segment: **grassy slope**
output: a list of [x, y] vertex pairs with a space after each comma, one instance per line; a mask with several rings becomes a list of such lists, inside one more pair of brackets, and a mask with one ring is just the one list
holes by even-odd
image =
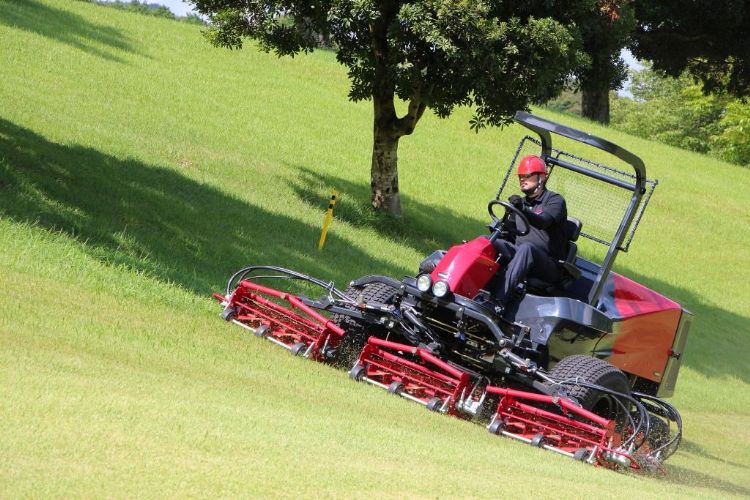
[[[749, 495], [745, 479], [750, 465], [748, 336], [750, 263], [747, 256], [750, 171], [562, 118], [640, 153], [660, 185], [630, 253], [618, 261], [619, 270], [680, 301], [697, 315], [675, 401], [686, 420], [685, 445], [670, 462], [667, 479], [642, 478], [596, 470], [489, 435], [480, 427], [434, 415], [368, 387], [347, 383], [344, 373], [295, 359], [220, 322], [207, 294], [220, 289], [229, 273], [246, 263], [276, 263], [339, 281], [374, 271], [397, 276], [411, 271], [423, 254], [484, 230], [485, 207], [522, 132], [517, 127], [473, 135], [463, 109], [446, 122], [427, 115], [415, 135], [404, 140], [400, 152], [405, 218], [395, 223], [375, 217], [367, 210], [370, 106], [346, 101], [347, 77], [330, 53], [280, 60], [249, 48], [235, 53], [209, 48], [194, 27], [75, 2], [0, 0], [0, 349], [2, 482], [5, 495], [141, 495], [208, 494], [489, 496], [503, 489], [521, 494], [622, 496], [638, 490], [649, 496]], [[339, 190], [336, 218], [324, 253], [314, 251], [329, 190]]]

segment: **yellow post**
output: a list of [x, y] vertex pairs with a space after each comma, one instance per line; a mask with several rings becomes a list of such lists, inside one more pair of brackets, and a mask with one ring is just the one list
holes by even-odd
[[330, 200], [328, 208], [325, 215], [321, 234], [318, 246], [318, 250], [322, 250], [326, 239], [328, 228], [332, 220], [333, 214], [333, 208], [335, 204], [336, 200], [336, 192], [333, 190]]

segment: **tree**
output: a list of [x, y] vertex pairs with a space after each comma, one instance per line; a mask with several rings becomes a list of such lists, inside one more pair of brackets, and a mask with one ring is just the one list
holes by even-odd
[[719, 155], [722, 159], [745, 166], [750, 166], [750, 104], [738, 100], [734, 100], [728, 104], [718, 124], [720, 132], [712, 137], [712, 147]]
[[613, 100], [611, 125], [615, 128], [643, 137], [656, 140], [685, 149], [709, 154], [730, 162], [746, 166], [750, 165], [750, 104], [726, 94], [703, 94], [701, 85], [686, 71], [678, 78], [667, 77], [649, 67], [633, 74], [633, 84], [631, 88], [634, 99], [620, 98]]
[[611, 126], [638, 136], [655, 140], [681, 148], [704, 153], [710, 152], [712, 144], [712, 137], [718, 133], [718, 123], [724, 111], [727, 99], [721, 96], [703, 95], [700, 88], [686, 72], [679, 78], [666, 77], [648, 67], [641, 71], [633, 73], [631, 91], [634, 99], [621, 98], [613, 101]]
[[750, 2], [746, 0], [683, 0], [655, 1], [635, 1], [635, 13], [638, 23], [630, 48], [637, 57], [653, 61], [653, 68], [677, 78], [687, 69], [691, 74], [702, 82], [704, 93], [727, 92], [739, 97], [750, 95], [750, 44], [747, 39], [750, 34]]
[[[476, 131], [488, 125], [501, 126], [510, 122], [515, 111], [526, 108], [530, 102], [543, 102], [555, 96], [563, 88], [566, 76], [587, 61], [580, 49], [577, 27], [570, 20], [570, 14], [591, 11], [597, 0], [506, 2], [493, 0], [314, 0], [305, 2], [286, 0], [191, 0], [198, 11], [209, 16], [212, 24], [206, 36], [217, 46], [240, 48], [245, 37], [256, 40], [262, 49], [289, 56], [314, 50], [322, 37], [333, 44], [339, 62], [346, 66], [351, 83], [349, 98], [355, 101], [370, 99], [373, 103], [373, 149], [371, 165], [372, 206], [398, 216], [401, 212], [397, 167], [397, 151], [400, 138], [412, 134], [426, 109], [431, 108], [438, 117], [448, 117], [456, 106], [471, 105], [476, 109], [471, 125]], [[395, 99], [406, 101], [409, 107], [403, 117], [396, 114]]]
[[581, 106], [581, 115], [604, 124], [610, 123], [610, 103], [609, 98], [610, 90], [619, 90], [627, 76], [627, 66], [620, 55], [628, 40], [629, 35], [635, 27], [634, 11], [631, 4], [626, 0], [600, 0], [594, 12], [580, 22], [584, 50], [591, 59], [591, 64], [582, 68], [577, 77], [582, 99]]

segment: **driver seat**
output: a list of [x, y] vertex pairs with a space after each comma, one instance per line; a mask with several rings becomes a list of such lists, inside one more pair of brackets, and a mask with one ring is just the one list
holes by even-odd
[[558, 264], [561, 269], [562, 275], [561, 279], [555, 283], [547, 282], [537, 278], [529, 277], [526, 281], [526, 288], [528, 292], [545, 295], [562, 295], [564, 290], [581, 276], [581, 270], [576, 266], [577, 246], [575, 242], [579, 237], [582, 227], [582, 223], [579, 219], [568, 216], [565, 225], [565, 233], [568, 240], [566, 254], [564, 259], [558, 261]]

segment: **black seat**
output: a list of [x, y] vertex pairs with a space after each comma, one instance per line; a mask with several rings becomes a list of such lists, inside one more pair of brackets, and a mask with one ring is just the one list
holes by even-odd
[[579, 219], [572, 217], [568, 216], [565, 224], [565, 228], [566, 234], [568, 241], [573, 242], [577, 241], [578, 238], [582, 229], [582, 223]]
[[582, 223], [579, 219], [568, 216], [565, 225], [565, 231], [568, 241], [566, 254], [564, 259], [557, 261], [562, 271], [562, 277], [558, 282], [554, 283], [547, 282], [536, 278], [529, 277], [526, 282], [528, 291], [537, 293], [553, 295], [560, 295], [563, 290], [571, 283], [581, 277], [581, 271], [575, 264], [577, 253], [577, 246], [575, 243], [579, 236], [582, 228]]
[[[582, 223], [579, 219], [568, 216], [565, 225], [565, 229], [568, 241], [566, 257], [562, 260], [558, 261], [564, 271], [574, 280], [578, 279], [581, 274], [581, 270], [576, 266], [575, 262], [577, 254], [577, 246], [575, 242], [578, 238], [582, 229]], [[562, 280], [565, 280], [565, 275]]]

